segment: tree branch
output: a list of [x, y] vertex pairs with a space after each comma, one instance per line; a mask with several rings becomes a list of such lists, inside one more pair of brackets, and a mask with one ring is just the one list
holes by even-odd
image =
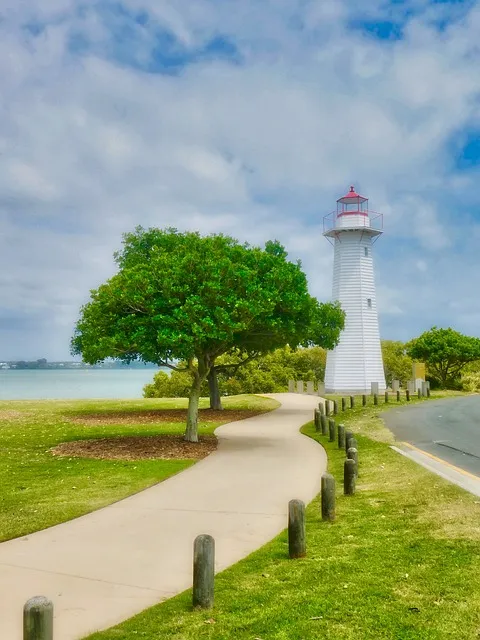
[[239, 363], [220, 365], [215, 365], [215, 370], [216, 368], [217, 372], [221, 371], [225, 371], [227, 369], [234, 369], [235, 374], [239, 367], [247, 363], [256, 358], [260, 355], [260, 352], [256, 352]]
[[159, 366], [163, 366], [177, 372], [184, 372], [189, 371], [189, 370], [188, 366], [183, 368], [172, 365], [165, 361], [160, 360], [155, 363]]

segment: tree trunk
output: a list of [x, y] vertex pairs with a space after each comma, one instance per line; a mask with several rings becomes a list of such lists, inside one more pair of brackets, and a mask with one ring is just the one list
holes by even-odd
[[219, 391], [217, 370], [216, 370], [215, 366], [212, 366], [208, 375], [208, 380], [210, 400], [210, 407], [211, 409], [219, 411], [223, 410], [220, 393]]
[[198, 370], [191, 370], [193, 378], [193, 382], [189, 397], [189, 401], [187, 413], [187, 422], [184, 440], [191, 442], [198, 443], [198, 415], [199, 401], [202, 384], [207, 376], [209, 371], [204, 358], [198, 358]]
[[191, 442], [198, 442], [198, 412], [201, 383], [198, 374], [196, 376], [190, 392], [187, 416], [187, 422], [185, 434], [185, 440]]

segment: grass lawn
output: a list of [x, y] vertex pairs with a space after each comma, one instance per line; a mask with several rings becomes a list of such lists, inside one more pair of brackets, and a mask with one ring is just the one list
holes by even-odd
[[[172, 410], [185, 408], [188, 400], [176, 399], [141, 399], [120, 401], [0, 401], [0, 541], [24, 535], [73, 518], [114, 502], [165, 479], [193, 464], [195, 460], [104, 460], [70, 457], [54, 457], [50, 450], [61, 442], [113, 436], [133, 436], [183, 433], [184, 425], [180, 416], [178, 421], [172, 420]], [[217, 421], [204, 422], [200, 416], [200, 434], [211, 434], [216, 427], [232, 420], [237, 410], [267, 411], [279, 405], [273, 400], [256, 396], [238, 396], [224, 399], [225, 412], [217, 414]], [[143, 420], [142, 414], [167, 409], [169, 414], [148, 420]], [[207, 400], [203, 400], [201, 406], [207, 407]]]
[[357, 433], [360, 456], [360, 475], [355, 496], [342, 496], [344, 452], [315, 432], [311, 423], [304, 428], [305, 433], [321, 442], [329, 455], [329, 470], [337, 480], [337, 522], [322, 523], [319, 513], [319, 503], [316, 499], [307, 509], [308, 558], [291, 561], [287, 559], [287, 538], [285, 534], [216, 577], [216, 604], [212, 611], [191, 612], [191, 593], [187, 592], [148, 610], [115, 628], [89, 636], [90, 640], [129, 640], [133, 638], [183, 640], [210, 638], [217, 640], [304, 640], [309, 638], [416, 640], [478, 639], [480, 634], [480, 506], [478, 498], [430, 473], [389, 448], [392, 437], [377, 416], [386, 408], [382, 405], [345, 411], [338, 420]]

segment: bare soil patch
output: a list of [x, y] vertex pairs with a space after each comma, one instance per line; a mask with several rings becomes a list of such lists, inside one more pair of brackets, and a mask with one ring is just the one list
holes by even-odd
[[22, 412], [14, 410], [0, 410], [0, 421], [5, 422], [12, 422], [17, 421], [23, 418], [25, 418], [25, 414]]
[[181, 435], [160, 435], [158, 436], [124, 436], [75, 441], [62, 443], [52, 449], [52, 454], [56, 456], [82, 457], [109, 460], [122, 460], [131, 461], [145, 459], [203, 459], [217, 448], [217, 438], [212, 435], [201, 436], [198, 443], [186, 442]]
[[[111, 411], [87, 413], [69, 418], [72, 422], [93, 425], [126, 424], [130, 425], [154, 423], [186, 422], [187, 416], [187, 409], [160, 409], [159, 410], [137, 411]], [[253, 410], [234, 410], [226, 409], [222, 411], [217, 411], [209, 409], [199, 409], [199, 422], [231, 422], [248, 418], [265, 413], [265, 411]]]

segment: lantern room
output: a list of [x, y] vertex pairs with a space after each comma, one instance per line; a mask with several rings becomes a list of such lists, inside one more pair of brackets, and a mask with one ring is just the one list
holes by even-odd
[[349, 193], [337, 200], [337, 217], [347, 215], [359, 215], [357, 214], [368, 216], [368, 198], [367, 198], [356, 193], [353, 185], [351, 185]]

